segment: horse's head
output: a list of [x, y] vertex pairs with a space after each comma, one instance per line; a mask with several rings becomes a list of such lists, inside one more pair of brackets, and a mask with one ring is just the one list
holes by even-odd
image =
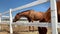
[[15, 22], [19, 20], [20, 18], [20, 17], [19, 13], [18, 13], [13, 20], [13, 22]]
[[15, 18], [13, 19], [13, 23], [14, 22], [18, 21], [21, 17], [25, 17], [28, 18], [30, 13], [30, 11], [34, 11], [32, 10], [27, 10], [16, 14]]
[[18, 20], [22, 17], [27, 17], [28, 13], [27, 11], [25, 12], [23, 12], [17, 13], [13, 20], [13, 22], [19, 21]]

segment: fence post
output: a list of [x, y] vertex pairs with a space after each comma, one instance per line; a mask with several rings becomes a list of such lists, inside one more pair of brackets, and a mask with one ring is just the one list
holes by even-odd
[[[2, 16], [0, 12], [0, 14], [0, 24], [1, 22], [1, 18]], [[1, 30], [1, 23], [0, 25], [0, 32]]]
[[12, 25], [13, 21], [12, 23], [12, 9], [10, 9], [10, 34], [13, 34], [13, 30]]
[[51, 17], [52, 29], [52, 34], [58, 34], [57, 27], [58, 20], [57, 19], [57, 11], [56, 0], [50, 0], [51, 6]]

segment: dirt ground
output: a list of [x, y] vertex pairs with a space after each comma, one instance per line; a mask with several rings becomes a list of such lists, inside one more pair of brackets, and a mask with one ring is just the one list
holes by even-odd
[[[34, 30], [34, 31], [29, 31], [29, 26], [21, 26], [13, 25], [13, 29], [14, 33], [12, 34], [39, 34], [38, 31], [37, 27], [35, 25]], [[4, 24], [6, 25], [4, 25], [0, 24], [1, 28], [0, 26], [0, 34], [10, 34], [10, 33], [9, 30], [10, 32], [9, 25]], [[51, 28], [47, 28], [48, 30], [47, 34], [52, 34], [52, 33], [51, 30], [52, 32]], [[58, 29], [59, 33], [60, 34], [60, 29]], [[30, 29], [32, 30], [32, 28]]]

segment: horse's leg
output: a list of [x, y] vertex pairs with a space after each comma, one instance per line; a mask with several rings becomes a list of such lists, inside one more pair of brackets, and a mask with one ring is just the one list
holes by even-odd
[[[32, 26], [32, 31], [34, 31], [34, 26]], [[32, 18], [32, 24], [34, 20]]]
[[[34, 11], [30, 11], [29, 15], [32, 23], [33, 23], [34, 19], [34, 14], [35, 16]], [[34, 26], [31, 26], [31, 31], [34, 31]]]
[[47, 28], [45, 27], [38, 27], [38, 30], [39, 34], [47, 34]]
[[34, 30], [34, 26], [32, 26], [33, 32]]
[[30, 31], [34, 31], [34, 26], [29, 26]]
[[[31, 22], [31, 19], [28, 17], [27, 16], [28, 22]], [[30, 25], [29, 28], [29, 32], [31, 28], [31, 27]]]
[[35, 26], [29, 26], [29, 31], [35, 30], [34, 29], [33, 27]]
[[[30, 31], [34, 31], [34, 26], [30, 26]], [[34, 20], [32, 18], [31, 20], [32, 24]]]
[[[31, 30], [31, 26], [29, 26], [29, 32]], [[32, 22], [30, 21], [32, 20], [28, 19], [29, 22]]]
[[[39, 34], [47, 34], [47, 28], [45, 27], [38, 27], [38, 30]], [[42, 20], [38, 22], [45, 22], [45, 19]]]

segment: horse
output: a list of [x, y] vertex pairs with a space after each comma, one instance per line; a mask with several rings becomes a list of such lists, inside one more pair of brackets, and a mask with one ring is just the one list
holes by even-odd
[[[50, 8], [44, 13], [43, 17], [44, 16], [40, 21], [41, 22], [51, 22], [51, 12]], [[58, 22], [60, 22], [60, 17], [59, 19], [60, 15], [60, 1], [57, 1], [56, 5], [57, 3], [57, 10]], [[46, 27], [40, 28], [42, 27], [38, 27], [39, 33], [40, 34], [46, 34], [47, 32], [47, 28]], [[31, 22], [31, 21], [30, 17], [27, 17], [29, 22]], [[17, 19], [17, 21], [19, 17], [20, 18], [19, 16]], [[29, 12], [25, 13], [28, 14], [28, 13]], [[33, 17], [34, 17], [34, 16], [33, 15]], [[32, 17], [31, 16], [31, 18], [32, 18]], [[15, 21], [15, 20], [14, 19], [14, 21]], [[32, 21], [33, 23], [33, 20]]]
[[[43, 12], [36, 12], [34, 10], [27, 10], [20, 13], [19, 13], [16, 14], [15, 18], [13, 19], [13, 22], [15, 22], [18, 21], [21, 17], [26, 17], [28, 19], [29, 22], [38, 21], [40, 22], [43, 19], [44, 16], [43, 15], [45, 14]], [[38, 30], [40, 34], [44, 34], [44, 28], [46, 33], [47, 32], [47, 29], [45, 27], [38, 27]], [[30, 27], [29, 28], [30, 28]], [[33, 28], [34, 29], [34, 28]], [[30, 29], [29, 29], [30, 30]], [[39, 30], [40, 30], [40, 31]]]
[[57, 4], [57, 12], [58, 18], [58, 22], [60, 22], [60, 1], [58, 1]]

